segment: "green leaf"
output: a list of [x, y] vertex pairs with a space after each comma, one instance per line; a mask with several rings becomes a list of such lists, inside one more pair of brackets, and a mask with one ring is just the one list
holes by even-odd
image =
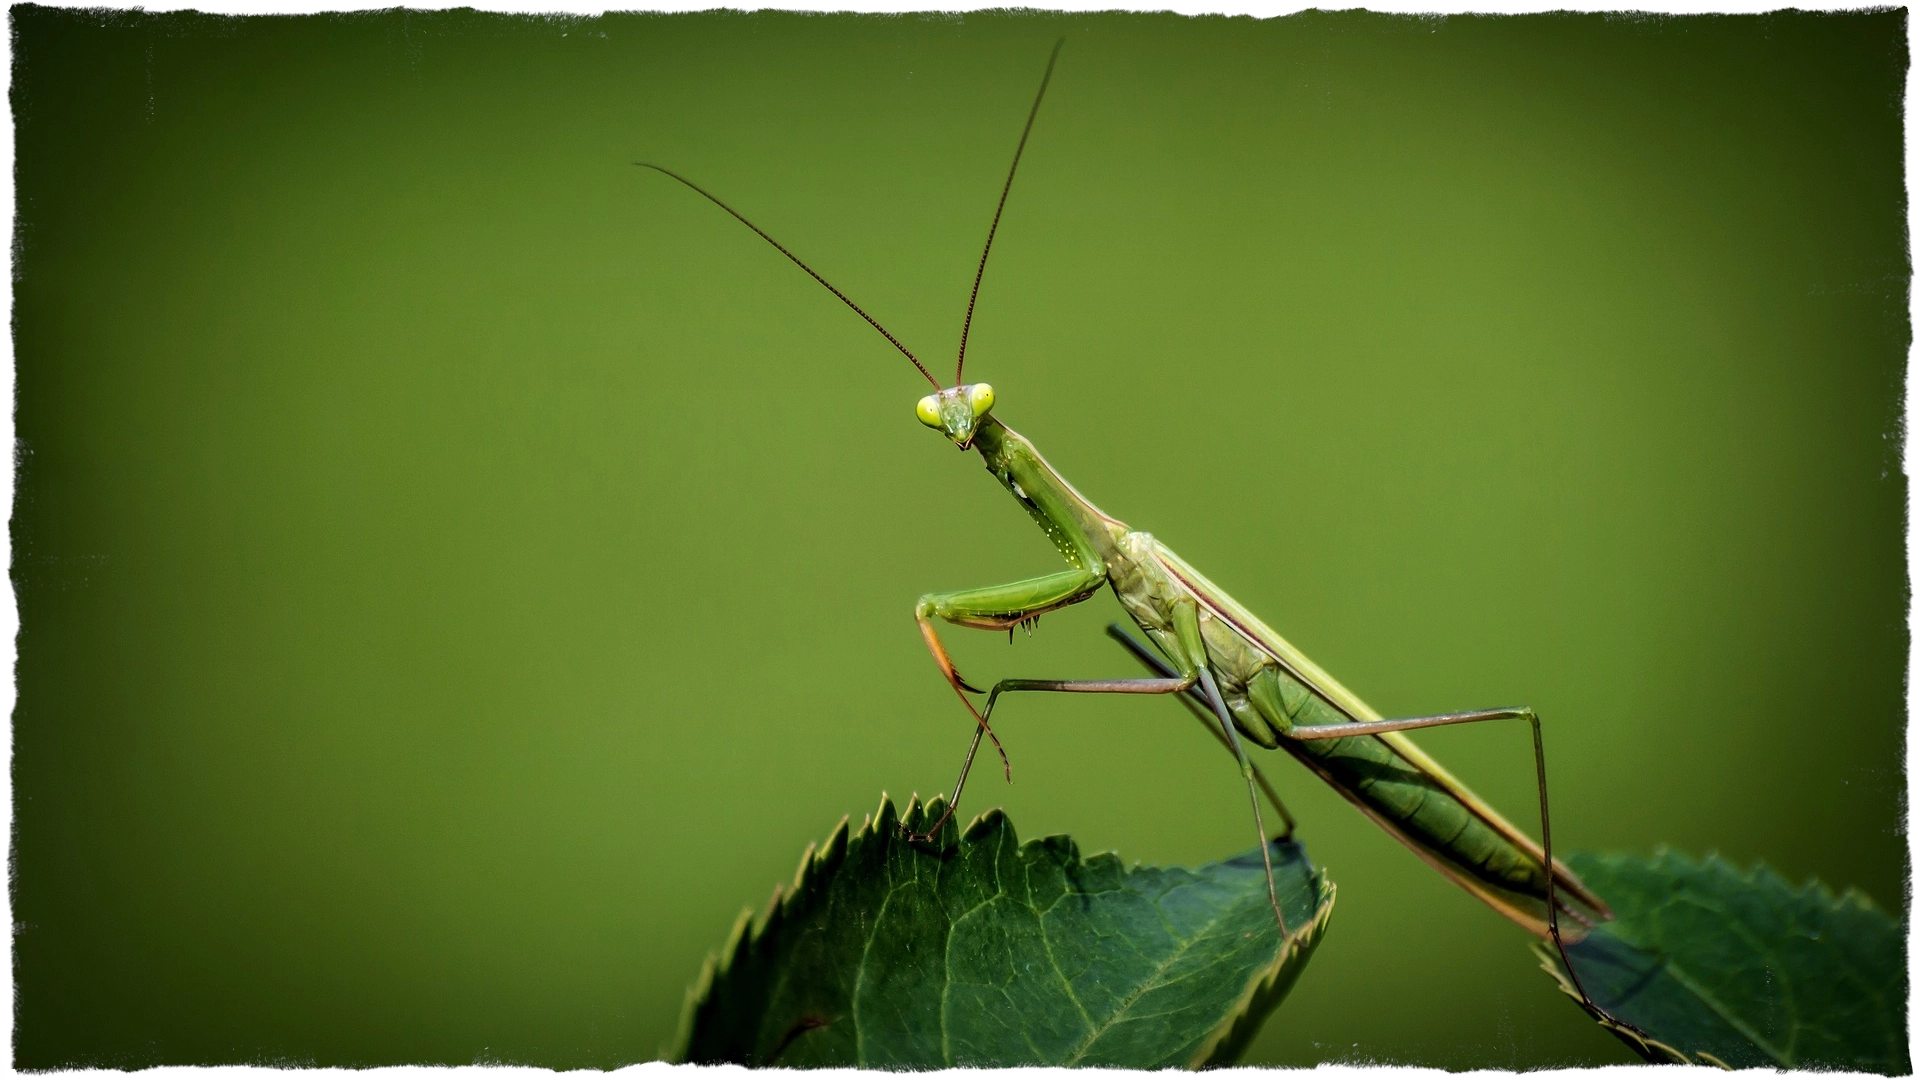
[[[1705, 1063], [1726, 1067], [1825, 1068], [1884, 1073], [1911, 1073], [1905, 1028], [1907, 983], [1902, 927], [1855, 891], [1836, 897], [1818, 881], [1796, 890], [1764, 865], [1744, 875], [1715, 855], [1699, 862], [1661, 848], [1651, 859], [1630, 855], [1573, 855], [1569, 863], [1611, 906], [1616, 917], [1566, 949], [1592, 1002], [1627, 1026], [1595, 1018], [1650, 1061]], [[1550, 944], [1535, 944], [1543, 965], [1570, 997], [1580, 1000]]]
[[[845, 819], [819, 849], [809, 848], [790, 887], [778, 891], [757, 924], [744, 912], [731, 937], [690, 990], [673, 1061], [761, 1066], [923, 1068], [958, 1066], [1077, 1065], [1146, 1068], [1205, 1065], [1234, 1059], [1302, 971], [1330, 918], [1334, 890], [1295, 843], [1272, 844], [1275, 880], [1291, 932], [1283, 941], [1275, 923], [1258, 850], [1198, 869], [1126, 867], [1111, 852], [1083, 859], [1069, 837], [1020, 843], [1007, 816], [995, 809], [976, 820], [961, 837], [951, 821], [933, 843], [913, 844], [901, 838], [893, 804], [884, 797], [877, 813], [851, 835]], [[944, 809], [937, 798], [924, 808], [910, 801], [903, 820], [921, 830]]]

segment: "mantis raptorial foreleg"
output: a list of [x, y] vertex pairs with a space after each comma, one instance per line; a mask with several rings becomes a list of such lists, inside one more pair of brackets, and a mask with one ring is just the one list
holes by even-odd
[[[1082, 565], [1074, 569], [995, 586], [924, 595], [916, 604], [915, 617], [923, 637], [940, 670], [976, 722], [976, 729], [944, 814], [922, 834], [911, 834], [909, 839], [922, 840], [935, 836], [956, 811], [960, 796], [983, 735], [992, 740], [1002, 760], [1006, 776], [1011, 781], [1011, 763], [990, 725], [991, 704], [1003, 688], [996, 686], [983, 712], [966, 694], [986, 692], [965, 682], [950, 658], [934, 626], [935, 617], [959, 626], [989, 630], [1009, 629], [1038, 618], [1042, 614], [1083, 601], [1105, 585], [1105, 574]], [[1103, 692], [1167, 693], [1171, 690], [1112, 690]]]
[[[957, 625], [988, 630], [1009, 629], [1046, 613], [1088, 599], [1106, 582], [1103, 573], [1082, 568], [995, 586], [924, 595], [915, 606], [915, 617], [924, 639], [940, 670], [978, 725], [975, 739], [960, 776], [963, 783], [982, 733], [992, 740], [1002, 761], [1006, 777], [1011, 780], [1011, 762], [986, 718], [966, 694], [986, 692], [968, 684], [956, 669], [931, 621], [936, 617]], [[929, 832], [936, 833], [957, 804], [959, 783], [946, 813]]]

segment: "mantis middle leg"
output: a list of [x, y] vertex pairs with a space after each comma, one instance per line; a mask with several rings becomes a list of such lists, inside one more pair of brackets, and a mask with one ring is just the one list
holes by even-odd
[[[1174, 671], [1150, 646], [1131, 635], [1117, 622], [1107, 626], [1107, 634], [1126, 649], [1144, 666], [1164, 677], [1173, 677]], [[1216, 726], [1210, 703], [1203, 690], [1196, 686], [1182, 694], [1181, 702], [1217, 743], [1230, 754], [1234, 754], [1234, 746]], [[1275, 840], [1290, 840], [1298, 824], [1259, 765], [1251, 765], [1254, 778], [1269, 803], [1281, 817], [1285, 829]]]
[[[954, 813], [983, 732], [991, 736], [990, 717], [1001, 693], [1011, 692], [1102, 693], [1165, 695], [1180, 694], [1199, 689], [1220, 726], [1220, 737], [1238, 760], [1254, 813], [1270, 900], [1282, 936], [1288, 932], [1272, 875], [1271, 856], [1255, 786], [1255, 770], [1242, 745], [1209, 667], [1200, 635], [1195, 606], [1190, 602], [1176, 606], [1174, 623], [1182, 655], [1175, 657], [1181, 671], [1177, 678], [1170, 668], [1160, 668], [1166, 677], [1154, 679], [1062, 680], [1040, 679], [1009, 679], [998, 682], [990, 693], [984, 710], [974, 712], [979, 724], [944, 814], [922, 834], [910, 835], [909, 839], [924, 839], [936, 835]], [[996, 629], [1026, 621], [1005, 616], [991, 622], [978, 617], [962, 624]], [[932, 644], [938, 641], [924, 616], [920, 621]], [[1277, 797], [1261, 775], [1260, 783], [1279, 807]], [[1281, 806], [1281, 812], [1291, 834], [1292, 818]], [[973, 703], [962, 695], [971, 711]], [[949, 621], [962, 622], [949, 615]]]

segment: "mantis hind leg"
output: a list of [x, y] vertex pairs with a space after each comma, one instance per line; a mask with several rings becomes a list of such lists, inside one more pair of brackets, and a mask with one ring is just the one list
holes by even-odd
[[1530, 707], [1508, 707], [1421, 717], [1293, 727], [1284, 736], [1301, 742], [1448, 726], [1494, 720], [1525, 719], [1530, 723], [1541, 820], [1541, 854], [1549, 935], [1585, 1010], [1595, 1019], [1621, 1027], [1645, 1039], [1650, 1037], [1640, 1028], [1616, 1017], [1594, 1002], [1586, 990], [1569, 957], [1559, 926], [1559, 906], [1555, 887], [1556, 866], [1552, 853], [1547, 779], [1540, 718]]

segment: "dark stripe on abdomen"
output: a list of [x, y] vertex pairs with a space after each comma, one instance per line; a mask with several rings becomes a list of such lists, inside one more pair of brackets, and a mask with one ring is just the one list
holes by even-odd
[[[1375, 736], [1294, 742], [1293, 747], [1317, 761], [1334, 779], [1356, 794], [1363, 802], [1405, 830], [1409, 836], [1474, 877], [1500, 887], [1535, 896], [1544, 896], [1545, 882], [1538, 864], [1478, 817], [1450, 793]], [[1255, 680], [1272, 680], [1271, 684], [1248, 697], [1276, 729], [1352, 722], [1348, 718], [1283, 671], [1267, 668]]]

